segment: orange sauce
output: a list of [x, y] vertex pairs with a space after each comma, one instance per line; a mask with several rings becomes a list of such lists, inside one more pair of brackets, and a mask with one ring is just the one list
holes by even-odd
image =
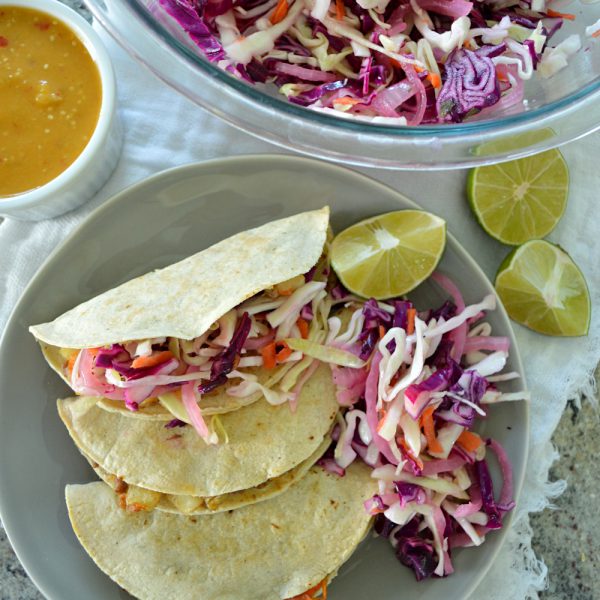
[[97, 66], [83, 44], [73, 31], [53, 16], [27, 8], [7, 6], [0, 8], [0, 197], [13, 195], [34, 189], [54, 179], [75, 161], [90, 140], [97, 123], [102, 97], [101, 81]]

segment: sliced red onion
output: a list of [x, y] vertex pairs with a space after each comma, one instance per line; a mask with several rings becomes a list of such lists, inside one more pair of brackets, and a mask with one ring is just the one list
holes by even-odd
[[372, 108], [376, 110], [381, 116], [398, 117], [399, 115], [396, 109], [409, 99], [413, 97], [417, 91], [416, 88], [407, 81], [402, 81], [387, 88], [379, 92], [375, 97], [371, 104]]
[[264, 347], [270, 343], [275, 339], [275, 330], [271, 330], [271, 332], [266, 335], [254, 338], [247, 338], [244, 344], [243, 348], [247, 350], [258, 350]]
[[[448, 541], [448, 545], [450, 549], [458, 548], [463, 547], [470, 547], [474, 545], [472, 540], [468, 534], [464, 533], [458, 533], [449, 536]], [[485, 534], [491, 530], [490, 528], [477, 526], [474, 529], [481, 538], [485, 538]]]
[[424, 85], [413, 66], [409, 64], [403, 65], [407, 78], [415, 90], [416, 100], [416, 109], [412, 115], [406, 111], [404, 115], [407, 119], [407, 124], [410, 126], [417, 126], [422, 122], [427, 106], [427, 94]]
[[153, 395], [154, 385], [150, 384], [145, 386], [137, 386], [133, 388], [129, 388], [124, 391], [125, 404], [128, 409], [132, 411], [137, 411], [141, 402]]
[[342, 477], [345, 475], [345, 470], [338, 465], [334, 459], [330, 458], [323, 458], [317, 461], [317, 466], [318, 465], [325, 469], [326, 471]]
[[189, 383], [182, 386], [182, 401], [192, 425], [198, 433], [207, 444], [215, 443], [214, 439], [211, 439], [210, 433], [202, 416], [198, 403], [199, 398], [197, 398], [194, 384]]
[[501, 469], [503, 479], [503, 483], [499, 499], [497, 503], [497, 507], [503, 511], [508, 511], [515, 507], [514, 497], [513, 478], [512, 466], [506, 452], [499, 442], [493, 439], [488, 439], [487, 444], [496, 455]]
[[79, 353], [76, 359], [71, 376], [71, 384], [75, 392], [79, 394], [94, 396], [102, 396], [109, 399], [118, 400], [124, 400], [124, 396], [123, 391], [108, 383], [103, 382], [94, 372], [94, 358], [91, 352], [86, 349], [82, 349]]
[[466, 464], [467, 460], [455, 451], [453, 451], [447, 459], [437, 459], [423, 462], [422, 476], [430, 476], [442, 473], [452, 472]]
[[335, 365], [331, 365], [333, 381], [337, 388], [336, 393], [336, 397], [340, 406], [350, 406], [357, 402], [364, 394], [365, 390], [365, 385], [368, 374], [366, 368], [354, 369], [356, 368], [340, 367]]
[[454, 512], [454, 516], [458, 518], [464, 518], [469, 516], [477, 512], [481, 509], [482, 505], [482, 500], [480, 491], [479, 487], [475, 484], [473, 484], [470, 489], [470, 502], [465, 504], [459, 505]]
[[508, 337], [500, 336], [474, 336], [472, 337], [467, 337], [463, 351], [464, 354], [483, 350], [508, 352], [510, 348], [510, 341]]
[[468, 16], [473, 7], [473, 3], [465, 0], [417, 0], [417, 4], [424, 10], [430, 11], [456, 19], [464, 16]]
[[274, 66], [275, 71], [298, 78], [305, 81], [324, 83], [328, 83], [333, 82], [339, 79], [337, 75], [316, 69], [310, 69], [299, 65], [282, 62], [276, 62]]

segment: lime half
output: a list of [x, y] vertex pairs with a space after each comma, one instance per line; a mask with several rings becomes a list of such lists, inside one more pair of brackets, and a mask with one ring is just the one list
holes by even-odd
[[474, 168], [469, 175], [467, 189], [469, 204], [479, 223], [488, 234], [503, 243], [510, 245], [518, 245], [533, 239], [542, 238], [552, 231], [562, 216], [567, 202], [569, 183], [568, 167], [559, 151], [555, 149], [534, 156], [496, 165]]
[[591, 307], [588, 289], [582, 273], [567, 253], [557, 246], [543, 240], [534, 240], [512, 251], [503, 262], [497, 274], [495, 284], [498, 294], [511, 318], [520, 323], [540, 333], [556, 336], [579, 336], [586, 335], [589, 328]]
[[331, 246], [331, 259], [333, 268], [344, 285], [352, 292], [360, 296], [381, 299], [403, 295], [416, 287], [430, 275], [436, 267], [443, 253], [446, 239], [446, 225], [444, 220], [428, 212], [416, 210], [404, 210], [385, 214], [362, 221], [346, 229], [336, 236]]

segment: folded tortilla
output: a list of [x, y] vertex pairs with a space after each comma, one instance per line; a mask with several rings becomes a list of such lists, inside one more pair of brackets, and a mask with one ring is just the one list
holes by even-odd
[[[192, 340], [206, 332], [217, 320], [242, 302], [271, 287], [307, 272], [319, 261], [326, 241], [330, 209], [326, 208], [306, 212], [239, 233], [175, 264], [140, 276], [89, 300], [72, 309], [50, 322], [32, 326], [28, 329], [40, 343], [46, 360], [68, 385], [67, 366], [69, 358], [76, 350], [162, 337]], [[200, 407], [208, 414], [222, 413], [237, 409], [258, 400], [260, 394], [242, 398], [232, 398], [219, 390], [205, 397]], [[157, 403], [150, 403], [150, 407], [143, 406], [129, 416], [143, 416], [147, 410], [154, 418], [171, 419], [167, 410]], [[110, 410], [126, 410], [122, 403], [103, 400], [103, 406]]]
[[315, 452], [305, 460], [295, 467], [279, 476], [268, 480], [252, 488], [210, 497], [202, 497], [187, 495], [164, 494], [129, 484], [101, 467], [86, 457], [100, 478], [113, 488], [121, 497], [121, 504], [129, 510], [136, 511], [147, 511], [155, 509], [178, 514], [197, 515], [212, 514], [225, 511], [233, 510], [271, 498], [286, 491], [289, 487], [306, 475], [309, 470], [323, 455], [331, 443], [330, 437], [326, 436]]
[[157, 511], [132, 513], [119, 508], [117, 495], [103, 482], [66, 486], [66, 499], [72, 526], [81, 544], [100, 568], [119, 585], [141, 600], [175, 598], [183, 600], [281, 600], [300, 594], [336, 572], [351, 555], [368, 530], [372, 518], [364, 511], [363, 502], [377, 492], [377, 484], [370, 476], [370, 468], [354, 462], [343, 477], [331, 474], [318, 467], [313, 467], [304, 478], [277, 497], [233, 511], [214, 515], [193, 517]]
[[211, 497], [256, 487], [291, 470], [314, 453], [330, 430], [339, 408], [329, 367], [321, 364], [300, 391], [296, 412], [292, 412], [288, 404], [273, 406], [263, 399], [243, 409], [219, 416], [221, 423], [229, 438], [227, 443], [207, 445], [190, 426], [171, 429], [165, 427], [163, 422], [143, 419], [132, 419], [103, 410], [96, 405], [95, 398], [77, 397], [58, 401], [59, 413], [75, 443], [84, 455], [110, 473], [133, 485], [168, 494]]

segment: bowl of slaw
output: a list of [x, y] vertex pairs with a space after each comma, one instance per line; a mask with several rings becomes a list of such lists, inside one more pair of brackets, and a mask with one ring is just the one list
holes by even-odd
[[513, 159], [554, 147], [597, 129], [600, 123], [600, 43], [596, 37], [600, 5], [563, 0], [366, 0], [226, 0], [200, 3], [195, 0], [87, 0], [87, 5], [103, 26], [133, 55], [173, 87], [220, 118], [253, 135], [298, 152], [351, 164], [403, 169], [458, 168]]

